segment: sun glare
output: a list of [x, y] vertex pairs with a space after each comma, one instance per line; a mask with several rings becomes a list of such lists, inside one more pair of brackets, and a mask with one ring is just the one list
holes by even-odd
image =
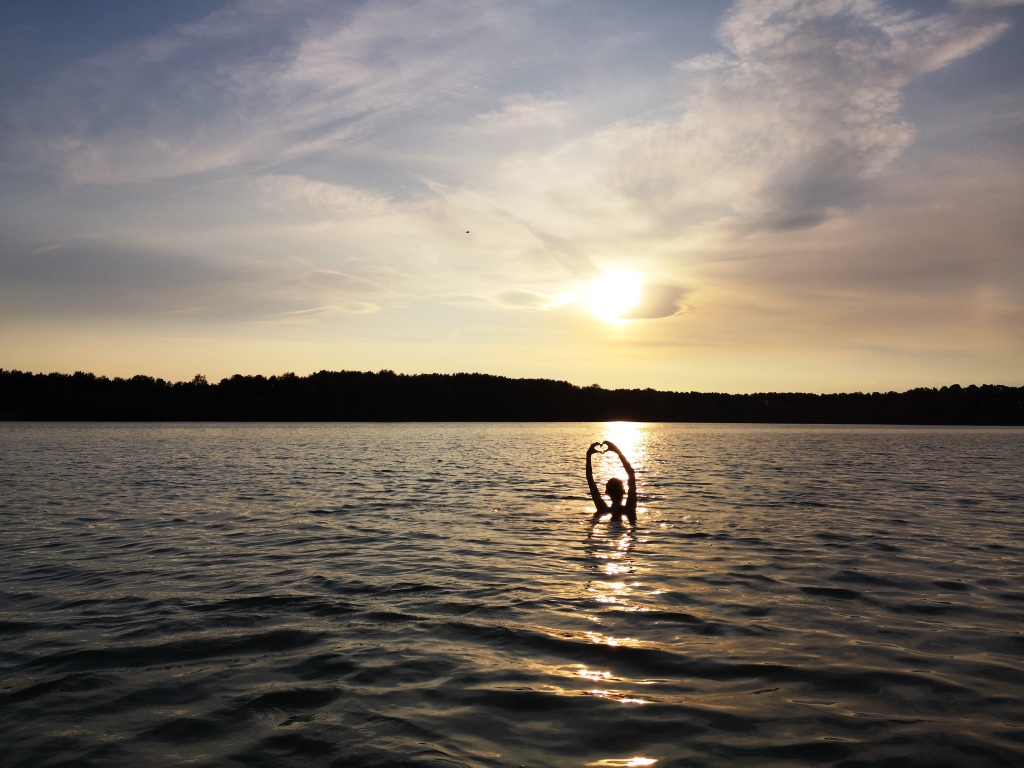
[[598, 318], [612, 322], [622, 320], [623, 316], [636, 306], [641, 296], [642, 282], [637, 274], [623, 270], [614, 270], [602, 274], [590, 282], [587, 287], [586, 300], [590, 311]]

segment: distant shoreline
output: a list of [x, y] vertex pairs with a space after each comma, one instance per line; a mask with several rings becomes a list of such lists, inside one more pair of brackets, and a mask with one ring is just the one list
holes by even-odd
[[1024, 426], [1024, 387], [993, 385], [912, 389], [905, 392], [828, 394], [784, 393], [732, 394], [582, 387], [550, 379], [516, 379], [477, 373], [404, 375], [391, 372], [322, 371], [304, 377], [289, 373], [274, 377], [236, 375], [211, 385], [201, 375], [188, 382], [172, 382], [146, 376], [110, 379], [84, 372], [39, 374], [0, 369], [0, 421], [186, 421], [211, 422], [274, 421], [579, 422], [620, 420], [654, 422]]

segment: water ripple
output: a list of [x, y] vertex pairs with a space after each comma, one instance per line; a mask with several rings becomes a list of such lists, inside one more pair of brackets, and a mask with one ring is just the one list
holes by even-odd
[[[413, 766], [1016, 766], [1024, 764], [1024, 574], [1021, 570], [1024, 430], [646, 425], [6, 425], [0, 426], [0, 546], [6, 567], [0, 579], [0, 760], [4, 765]], [[635, 459], [641, 492], [640, 529], [591, 522], [581, 469], [584, 446], [604, 436], [614, 438]]]

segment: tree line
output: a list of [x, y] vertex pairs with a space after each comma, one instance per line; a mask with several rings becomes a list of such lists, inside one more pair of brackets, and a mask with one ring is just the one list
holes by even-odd
[[143, 375], [113, 379], [84, 372], [39, 374], [0, 369], [0, 420], [111, 421], [612, 421], [953, 425], [1024, 425], [1024, 387], [995, 385], [918, 388], [903, 392], [826, 394], [788, 393], [734, 394], [581, 387], [562, 380], [516, 379], [477, 373], [404, 375], [392, 372], [321, 371], [304, 377], [291, 373], [271, 377], [235, 375], [210, 384], [201, 374], [186, 382], [171, 382]]

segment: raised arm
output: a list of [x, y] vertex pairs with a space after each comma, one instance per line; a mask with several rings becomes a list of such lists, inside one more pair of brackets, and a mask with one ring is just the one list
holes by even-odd
[[588, 449], [586, 457], [586, 477], [591, 497], [599, 514], [603, 514], [608, 511], [608, 506], [604, 501], [602, 496], [593, 477], [592, 460], [592, 455], [598, 451], [599, 443], [593, 443]]
[[627, 496], [625, 504], [626, 512], [632, 525], [636, 526], [637, 493], [635, 472], [629, 461], [618, 447], [610, 441], [605, 442], [609, 450], [617, 454], [628, 476], [628, 487]]

